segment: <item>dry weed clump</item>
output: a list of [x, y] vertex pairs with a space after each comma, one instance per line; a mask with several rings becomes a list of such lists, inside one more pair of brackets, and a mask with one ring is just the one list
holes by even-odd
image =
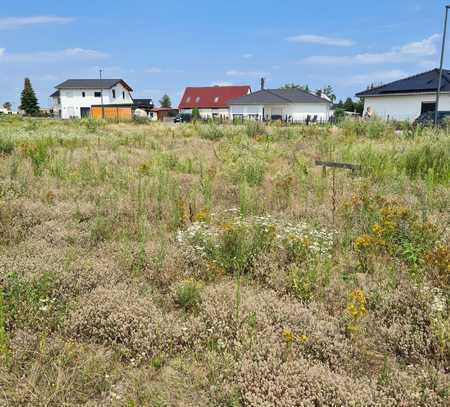
[[[440, 332], [436, 330], [436, 324], [441, 318], [448, 321], [448, 309], [446, 298], [434, 290], [417, 287], [408, 283], [404, 283], [382, 298], [375, 311], [378, 328], [375, 332], [380, 348], [403, 359], [408, 363], [434, 363], [438, 365], [449, 359], [450, 355], [450, 349], [447, 343], [440, 343]], [[438, 309], [433, 310], [433, 304], [439, 303]]]
[[95, 343], [117, 347], [124, 357], [137, 360], [146, 359], [168, 352], [183, 350], [184, 346], [189, 344], [190, 339], [186, 328], [182, 322], [177, 320], [172, 315], [165, 313], [148, 297], [142, 297], [128, 287], [124, 286], [113, 288], [98, 288], [90, 294], [80, 299], [78, 306], [70, 314], [65, 324], [67, 333], [74, 338]]
[[[234, 381], [238, 387], [244, 406], [315, 406], [319, 405], [330, 406], [419, 406], [443, 406], [445, 394], [445, 377], [441, 372], [434, 373], [435, 383], [427, 382], [429, 372], [412, 372], [408, 375], [394, 368], [385, 370], [384, 375], [379, 378], [369, 375], [365, 376], [337, 373], [324, 364], [307, 360], [302, 355], [303, 342], [299, 340], [287, 346], [285, 338], [273, 332], [272, 336], [265, 336], [263, 340], [259, 339], [255, 345], [242, 359]], [[417, 391], [417, 387], [422, 387], [422, 391]]]
[[7, 406], [36, 406], [34, 405], [61, 406], [98, 405], [109, 405], [102, 401], [119, 374], [110, 350], [99, 347], [88, 346], [73, 342], [68, 342], [65, 338], [37, 335], [29, 331], [19, 330], [11, 340], [11, 351], [7, 358], [0, 356], [0, 404]]

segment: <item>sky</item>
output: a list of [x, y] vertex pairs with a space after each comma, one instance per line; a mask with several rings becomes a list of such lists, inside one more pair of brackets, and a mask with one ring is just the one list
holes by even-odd
[[4, 2], [0, 9], [0, 103], [10, 101], [17, 107], [25, 76], [30, 78], [42, 107], [50, 104], [49, 97], [58, 83], [70, 78], [97, 78], [99, 69], [104, 69], [104, 78], [123, 78], [134, 90], [134, 98], [151, 98], [157, 102], [166, 92], [177, 105], [185, 87], [233, 84], [249, 85], [258, 91], [261, 77], [266, 77], [267, 88], [277, 88], [286, 83], [308, 84], [311, 89], [318, 89], [331, 84], [338, 98], [345, 98], [365, 89], [371, 83], [385, 83], [438, 67], [446, 1], [436, 0], [318, 1], [288, 0], [232, 0], [216, 2], [210, 0], [157, 2], [136, 0], [121, 1], [103, 0], [75, 1], [23, 0]]

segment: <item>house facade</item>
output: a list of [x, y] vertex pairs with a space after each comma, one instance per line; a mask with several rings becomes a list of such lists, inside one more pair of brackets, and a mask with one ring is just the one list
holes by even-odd
[[[377, 117], [387, 120], [412, 121], [419, 117], [421, 114], [430, 111], [435, 111], [436, 107], [436, 95], [438, 84], [439, 72], [438, 68], [430, 71], [419, 74], [358, 93], [356, 96], [364, 99], [364, 110], [365, 114], [369, 109]], [[439, 106], [439, 111], [450, 111], [450, 70], [444, 70], [442, 79], [441, 94]]]
[[274, 120], [282, 120], [296, 122], [302, 122], [306, 121], [317, 122], [327, 122], [332, 114], [332, 104], [329, 99], [323, 98], [299, 89], [261, 89], [261, 90], [239, 98], [230, 101], [230, 114], [233, 119]]
[[132, 89], [126, 82], [121, 79], [70, 79], [54, 87], [57, 89], [50, 97], [52, 101], [53, 114], [63, 119], [91, 117], [92, 107], [97, 106], [113, 107], [120, 106], [124, 107], [126, 105], [133, 106], [133, 100], [131, 95]]
[[237, 98], [249, 94], [251, 90], [250, 86], [223, 86], [201, 87], [190, 87], [186, 88], [179, 105], [179, 113], [183, 115], [192, 115], [192, 110], [198, 107], [200, 115], [203, 119], [216, 118], [220, 118], [229, 119], [229, 100]]

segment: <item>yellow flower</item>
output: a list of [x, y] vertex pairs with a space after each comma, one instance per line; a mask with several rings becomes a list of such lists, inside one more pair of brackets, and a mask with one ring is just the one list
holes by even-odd
[[355, 246], [357, 250], [362, 250], [367, 248], [371, 246], [373, 242], [373, 240], [369, 235], [365, 234], [360, 236], [355, 240]]
[[379, 237], [381, 236], [383, 232], [383, 228], [377, 223], [372, 226], [372, 231], [375, 235]]
[[308, 341], [309, 340], [308, 336], [304, 335], [301, 335], [299, 338], [300, 341], [303, 342], [303, 343]]
[[293, 332], [289, 329], [284, 329], [282, 332], [282, 336], [284, 340], [287, 344], [291, 344], [294, 341], [295, 337]]

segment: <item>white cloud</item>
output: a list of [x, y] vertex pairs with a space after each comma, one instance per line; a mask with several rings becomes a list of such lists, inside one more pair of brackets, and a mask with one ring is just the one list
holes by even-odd
[[68, 49], [53, 51], [41, 51], [25, 53], [8, 53], [4, 48], [0, 55], [0, 62], [5, 63], [21, 63], [44, 62], [54, 62], [68, 60], [85, 60], [100, 59], [108, 57], [107, 54], [94, 50], [79, 48], [68, 48]]
[[255, 56], [253, 54], [249, 53], [245, 54], [243, 56], [244, 59], [251, 59]]
[[398, 63], [406, 62], [424, 57], [430, 57], [437, 54], [436, 42], [440, 38], [440, 34], [435, 34], [421, 41], [409, 43], [386, 52], [382, 53], [365, 53], [343, 56], [312, 56], [304, 58], [300, 63], [319, 65], [350, 65], [355, 64], [366, 65], [375, 64]]
[[366, 85], [370, 83], [385, 83], [394, 81], [408, 76], [409, 74], [407, 72], [397, 69], [389, 70], [376, 72], [372, 72], [367, 74], [354, 75], [347, 79], [343, 79], [340, 83], [347, 85]]
[[256, 76], [257, 77], [270, 75], [271, 74], [267, 72], [257, 71], [246, 71], [232, 70], [228, 70], [226, 73], [227, 76], [233, 76], [248, 77], [252, 77]]
[[355, 44], [353, 40], [346, 39], [342, 38], [328, 37], [316, 35], [299, 35], [297, 36], [287, 37], [287, 41], [295, 43], [303, 43], [314, 44], [327, 45], [341, 47], [349, 47]]
[[211, 86], [232, 86], [233, 84], [232, 82], [224, 81], [219, 81], [211, 83]]
[[30, 16], [26, 17], [0, 17], [0, 29], [10, 29], [41, 24], [65, 24], [74, 21], [74, 18], [70, 17], [46, 16]]

